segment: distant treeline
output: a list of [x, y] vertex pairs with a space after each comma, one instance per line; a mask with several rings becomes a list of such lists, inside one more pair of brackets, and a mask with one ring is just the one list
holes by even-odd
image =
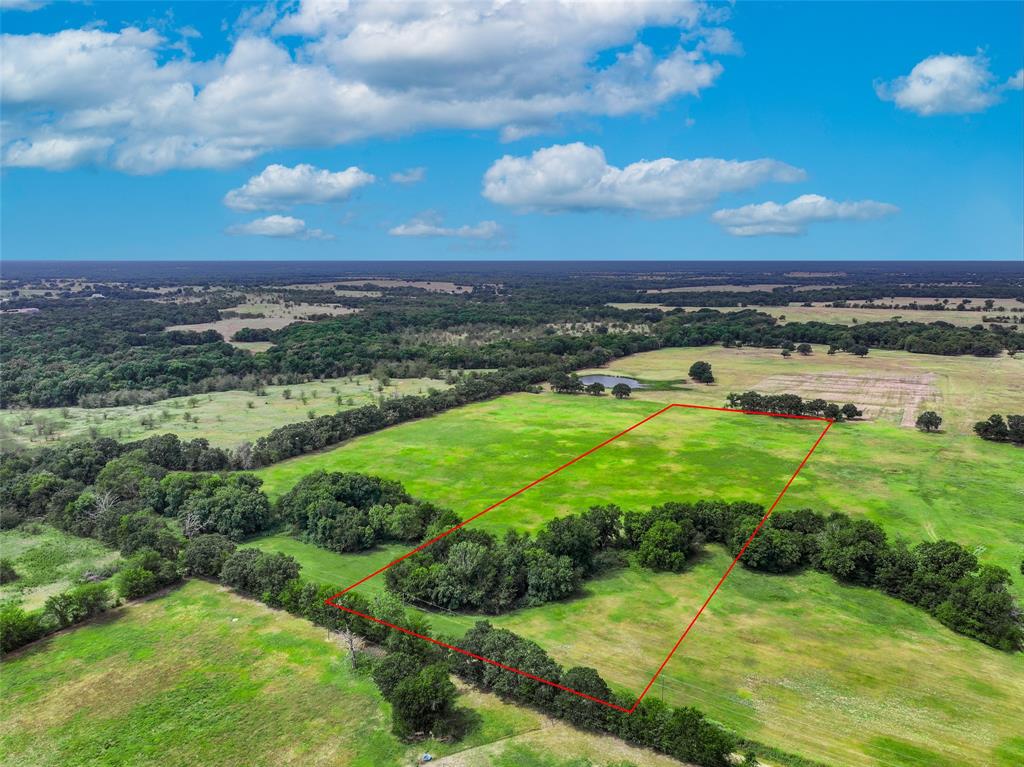
[[987, 420], [976, 422], [973, 428], [976, 434], [985, 440], [999, 442], [1008, 442], [1024, 446], [1024, 415], [1007, 415], [1005, 421], [1001, 414], [993, 414]]
[[[0, 406], [48, 407], [101, 402], [109, 392], [137, 390], [177, 396], [269, 381], [277, 377], [304, 379], [365, 374], [379, 370], [392, 377], [437, 375], [447, 370], [533, 368], [576, 369], [580, 360], [597, 360], [597, 364], [631, 353], [670, 346], [701, 346], [715, 343], [769, 347], [798, 343], [826, 343], [838, 350], [880, 348], [932, 354], [989, 356], [1024, 348], [1024, 334], [1006, 327], [958, 328], [945, 323], [885, 322], [848, 326], [815, 322], [781, 324], [774, 318], [757, 311], [664, 313], [653, 309], [625, 311], [608, 306], [609, 287], [559, 284], [510, 295], [482, 292], [460, 295], [393, 296], [365, 305], [360, 313], [292, 325], [277, 331], [242, 329], [236, 339], [274, 342], [269, 350], [256, 356], [224, 342], [216, 332], [164, 331], [170, 325], [208, 322], [218, 320], [224, 299], [178, 304], [116, 299], [39, 301], [40, 312], [29, 315], [4, 315], [0, 352]], [[594, 331], [566, 330], [574, 324]]]

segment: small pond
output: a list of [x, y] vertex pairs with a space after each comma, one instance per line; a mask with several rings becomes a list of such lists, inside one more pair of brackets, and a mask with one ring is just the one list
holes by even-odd
[[594, 383], [599, 383], [609, 388], [621, 383], [629, 386], [633, 389], [640, 389], [646, 387], [634, 378], [619, 376], [594, 374], [596, 375], [588, 375], [580, 376], [580, 380], [585, 386]]

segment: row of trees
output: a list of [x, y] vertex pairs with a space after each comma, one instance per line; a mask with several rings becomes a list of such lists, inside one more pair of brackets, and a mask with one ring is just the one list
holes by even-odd
[[256, 442], [249, 457], [249, 467], [266, 465], [298, 455], [319, 450], [354, 437], [392, 426], [405, 421], [426, 417], [458, 406], [491, 398], [510, 392], [534, 390], [537, 383], [547, 378], [547, 371], [521, 370], [468, 377], [448, 390], [431, 392], [422, 396], [405, 396], [386, 400], [380, 404], [351, 409], [278, 428]]
[[[456, 673], [468, 682], [510, 700], [531, 705], [582, 728], [608, 733], [686, 761], [709, 767], [725, 767], [737, 740], [694, 708], [672, 708], [654, 700], [642, 702], [633, 716], [624, 716], [608, 707], [450, 651], [324, 603], [333, 593], [330, 588], [304, 581], [299, 575], [299, 565], [289, 556], [252, 549], [233, 550], [233, 543], [218, 535], [201, 535], [187, 542], [183, 556], [190, 574], [218, 578], [239, 591], [349, 637], [353, 663], [358, 662], [351, 637], [358, 636], [381, 647], [387, 654], [372, 661], [372, 676], [384, 698], [392, 704], [392, 730], [402, 738], [411, 739], [424, 736], [459, 737], [467, 722], [466, 713], [455, 706], [456, 692], [449, 675]], [[562, 669], [538, 645], [481, 621], [455, 644], [465, 649], [603, 699], [629, 707], [633, 702], [614, 694], [597, 672], [589, 668]], [[370, 599], [351, 592], [336, 599], [347, 607], [428, 637], [433, 632], [421, 617], [406, 611], [400, 601], [385, 593]]]
[[[574, 595], [585, 578], [625, 563], [624, 552], [633, 552], [638, 565], [657, 570], [681, 571], [705, 543], [719, 543], [739, 553], [765, 514], [763, 507], [748, 503], [699, 502], [695, 504], [669, 503], [644, 512], [623, 512], [616, 506], [597, 506], [581, 514], [552, 519], [534, 537], [510, 531], [500, 540], [486, 531], [461, 528], [390, 568], [386, 574], [389, 589], [408, 601], [436, 608], [500, 613], [522, 606], [532, 606]], [[973, 553], [951, 541], [927, 542], [910, 549], [901, 540], [891, 544], [879, 524], [838, 513], [824, 515], [806, 509], [774, 514], [747, 547], [740, 562], [750, 569], [784, 574], [810, 567], [830, 574], [842, 582], [876, 588], [925, 609], [954, 630], [1009, 652], [1020, 648], [1024, 636], [1020, 610], [1009, 591], [1010, 575], [1000, 567], [980, 566]]]
[[[841, 582], [875, 588], [927, 610], [951, 629], [1008, 652], [1021, 649], [1024, 639], [1020, 609], [1009, 590], [1010, 574], [1000, 566], [980, 565], [973, 552], [951, 541], [923, 542], [910, 549], [903, 541], [890, 542], [879, 524], [840, 513], [824, 515], [807, 509], [773, 514], [745, 551], [740, 563], [749, 568], [774, 573], [791, 573], [807, 567], [829, 573]], [[700, 543], [718, 542], [738, 553], [765, 514], [762, 507], [745, 503], [700, 502], [693, 504], [668, 503], [641, 514], [628, 513], [623, 516], [623, 535], [628, 545], [643, 551], [644, 545], [652, 550], [641, 562], [657, 569], [679, 569]]]
[[794, 394], [764, 394], [754, 391], [748, 391], [740, 394], [733, 393], [727, 394], [726, 403], [728, 407], [754, 412], [818, 416], [828, 418], [835, 421], [852, 420], [860, 417], [864, 414], [852, 402], [841, 405], [819, 398], [808, 400]]
[[983, 439], [991, 441], [1004, 442], [1009, 442], [1020, 445], [1024, 443], [1024, 415], [1007, 415], [1004, 422], [1002, 415], [993, 414], [986, 420], [977, 422], [974, 426], [975, 433]]

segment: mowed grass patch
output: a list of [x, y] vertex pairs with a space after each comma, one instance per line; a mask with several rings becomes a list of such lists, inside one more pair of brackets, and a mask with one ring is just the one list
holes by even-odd
[[238, 390], [171, 398], [147, 405], [100, 408], [51, 408], [0, 411], [0, 438], [10, 445], [33, 447], [76, 438], [103, 436], [129, 441], [163, 433], [175, 433], [183, 439], [206, 438], [215, 446], [232, 448], [246, 441], [253, 442], [277, 428], [313, 417], [376, 403], [383, 397], [425, 394], [430, 389], [445, 389], [449, 386], [439, 379], [392, 379], [386, 386], [368, 376], [356, 376], [293, 385], [267, 386], [262, 394]]
[[[809, 508], [863, 515], [880, 523], [891, 536], [903, 535], [910, 543], [947, 538], [977, 549], [981, 561], [1002, 565], [1013, 574], [1016, 594], [1024, 595], [1018, 571], [1024, 546], [1024, 517], [1019, 513], [1024, 495], [1024, 450], [955, 434], [924, 434], [881, 421], [834, 425], [780, 504], [779, 509]], [[412, 494], [449, 507], [465, 519], [662, 407], [667, 398], [688, 399], [682, 393], [661, 391], [645, 393], [646, 399], [618, 401], [610, 397], [519, 394], [469, 406], [358, 438], [329, 451], [283, 462], [259, 471], [270, 496], [281, 495], [312, 470], [359, 471], [401, 481]], [[500, 532], [508, 527], [530, 531], [554, 516], [582, 511], [595, 504], [616, 503], [628, 509], [676, 500], [724, 499], [771, 503], [815, 440], [821, 422], [673, 409], [480, 518], [472, 525]]]
[[389, 711], [368, 675], [352, 671], [343, 643], [320, 628], [206, 582], [193, 580], [163, 597], [122, 608], [106, 618], [48, 638], [6, 658], [0, 681], [0, 763], [14, 767], [79, 767], [99, 765], [219, 766], [340, 765], [347, 767], [385, 767], [414, 764], [424, 750], [442, 759], [441, 764], [480, 767], [493, 764], [492, 754], [518, 753], [521, 740], [526, 750], [552, 748], [589, 755], [601, 766], [625, 757], [653, 767], [678, 763], [602, 736], [578, 732], [527, 709], [460, 685], [459, 705], [477, 712], [476, 727], [460, 742], [403, 744], [391, 736]]
[[14, 603], [28, 610], [40, 609], [48, 597], [61, 592], [76, 584], [84, 573], [96, 572], [114, 565], [121, 558], [118, 553], [95, 540], [69, 535], [51, 526], [39, 523], [25, 523], [12, 530], [0, 531], [0, 556], [11, 561], [18, 576], [17, 580], [0, 586], [0, 605]]
[[[819, 572], [775, 577], [736, 567], [648, 695], [678, 704], [693, 704], [742, 734], [830, 764], [938, 767], [945, 765], [1016, 765], [1024, 763], [1024, 745], [1017, 732], [1024, 717], [1024, 656], [1002, 653], [948, 631], [922, 611], [868, 589], [844, 587]], [[593, 665], [613, 686], [636, 695], [643, 689], [732, 557], [716, 546], [685, 574], [655, 573], [634, 567], [588, 583], [585, 597], [499, 617], [493, 622], [538, 642], [562, 665]]]
[[[271, 496], [279, 495], [312, 470], [361, 471], [401, 480], [412, 494], [447, 504], [465, 519], [660, 409], [646, 402], [549, 395], [524, 394], [462, 408], [359, 438], [331, 451], [287, 461], [257, 472]], [[653, 419], [480, 518], [473, 526], [500, 531], [511, 528], [533, 530], [557, 514], [582, 511], [594, 504], [615, 503], [630, 507], [643, 507], [669, 500], [715, 497], [771, 503], [823, 429], [824, 423], [675, 408]]]

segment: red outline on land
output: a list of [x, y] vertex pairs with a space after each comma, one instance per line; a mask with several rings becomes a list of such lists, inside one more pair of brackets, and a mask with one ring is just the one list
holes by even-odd
[[[359, 580], [325, 600], [326, 604], [461, 654], [584, 698], [627, 714], [632, 714], [658, 678], [709, 603], [718, 591], [752, 541], [760, 531], [811, 456], [833, 424], [834, 420], [823, 417], [772, 413], [677, 403], [673, 403], [659, 410], [524, 486], [502, 499]], [[567, 468], [589, 455], [617, 440], [642, 425], [675, 407], [751, 415], [825, 422], [825, 426], [811, 447], [698, 610], [694, 615], [651, 679], [631, 707], [627, 708], [509, 666], [466, 650], [336, 603], [334, 600], [411, 556]]]

